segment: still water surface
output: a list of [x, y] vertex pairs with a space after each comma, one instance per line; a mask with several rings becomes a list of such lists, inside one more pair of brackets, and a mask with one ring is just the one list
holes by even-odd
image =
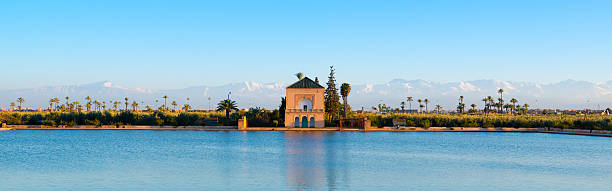
[[0, 190], [221, 190], [468, 190], [612, 190], [612, 138], [529, 133], [399, 133], [381, 132], [371, 133], [349, 132], [216, 132], [194, 131], [0, 131]]

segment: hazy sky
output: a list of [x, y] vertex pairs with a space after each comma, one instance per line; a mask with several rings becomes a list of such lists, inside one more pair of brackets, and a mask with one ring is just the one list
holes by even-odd
[[560, 0], [464, 1], [333, 1], [329, 0], [287, 1], [128, 1], [124, 0], [84, 1], [49, 1], [3, 0], [0, 5], [0, 88], [26, 88], [53, 85], [79, 84], [107, 80], [130, 87], [169, 89], [198, 85], [215, 85], [245, 81], [289, 83], [295, 79], [292, 74], [299, 72], [324, 79], [328, 74], [328, 65], [336, 65], [338, 81], [356, 84], [385, 82], [395, 78], [432, 80], [441, 82], [480, 79], [492, 79], [549, 83], [569, 79], [596, 81], [612, 81], [612, 1], [564, 1]]

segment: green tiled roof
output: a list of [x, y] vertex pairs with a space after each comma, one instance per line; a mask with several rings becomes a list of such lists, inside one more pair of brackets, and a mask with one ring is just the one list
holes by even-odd
[[325, 88], [307, 77], [304, 77], [304, 78], [298, 81], [287, 87], [288, 88]]

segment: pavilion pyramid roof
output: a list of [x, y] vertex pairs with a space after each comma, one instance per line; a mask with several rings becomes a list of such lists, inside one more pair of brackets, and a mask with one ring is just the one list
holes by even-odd
[[288, 88], [324, 88], [324, 87], [307, 77], [304, 77], [304, 78], [294, 83], [287, 87]]

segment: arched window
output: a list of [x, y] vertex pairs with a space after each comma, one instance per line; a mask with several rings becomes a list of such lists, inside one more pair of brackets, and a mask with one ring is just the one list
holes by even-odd
[[310, 127], [314, 128], [315, 126], [315, 119], [316, 118], [312, 117], [310, 119]]
[[313, 108], [313, 106], [312, 101], [306, 98], [302, 98], [304, 99], [301, 99], [299, 103], [299, 107], [297, 107], [305, 110], [312, 110]]
[[299, 127], [300, 125], [300, 118], [299, 117], [295, 117], [294, 126], [295, 127]]

